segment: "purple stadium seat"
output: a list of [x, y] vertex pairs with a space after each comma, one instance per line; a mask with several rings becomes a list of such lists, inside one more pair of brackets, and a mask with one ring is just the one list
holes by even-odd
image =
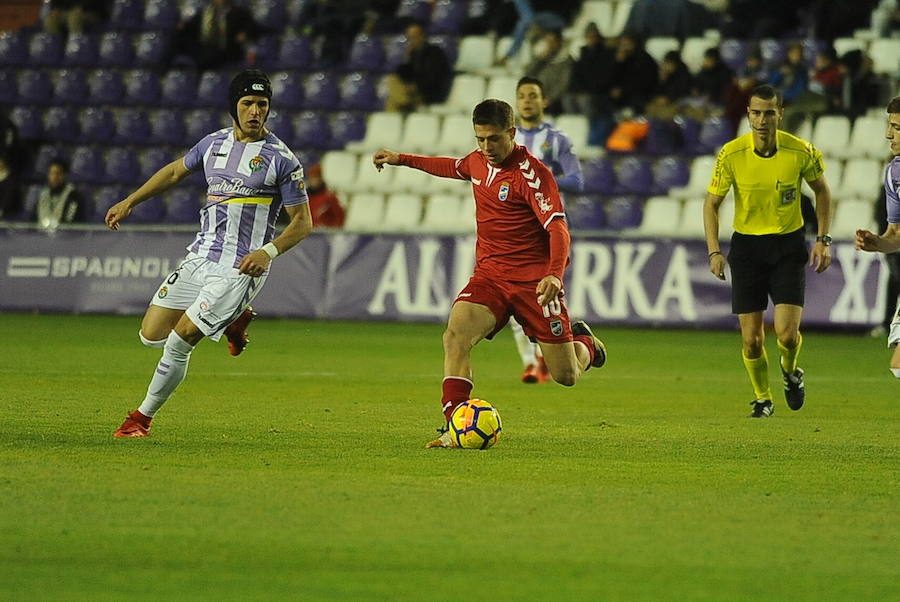
[[114, 130], [112, 142], [123, 145], [145, 144], [148, 143], [151, 137], [151, 129], [147, 114], [143, 109], [135, 108], [126, 108], [116, 110], [114, 114]]
[[141, 182], [145, 181], [155, 174], [159, 169], [172, 162], [174, 158], [171, 152], [159, 147], [151, 147], [139, 153], [138, 157], [139, 173], [139, 179]]
[[84, 67], [93, 66], [97, 63], [99, 50], [99, 41], [96, 35], [89, 33], [70, 33], [66, 42], [64, 52], [64, 63], [69, 66]]
[[640, 226], [643, 216], [643, 203], [641, 198], [632, 196], [619, 196], [606, 199], [605, 207], [608, 227], [617, 230], [636, 228]]
[[584, 191], [588, 193], [605, 194], [610, 194], [614, 191], [615, 185], [615, 177], [613, 169], [613, 162], [608, 158], [603, 158], [593, 159], [583, 162], [582, 167], [584, 179]]
[[653, 188], [653, 175], [651, 166], [648, 161], [634, 156], [630, 156], [622, 159], [615, 165], [616, 182], [617, 180], [616, 192], [619, 194], [628, 194], [649, 195]]
[[0, 72], [0, 104], [9, 105], [18, 103], [20, 100], [18, 93], [18, 86], [16, 74], [13, 70], [2, 69]]
[[744, 65], [749, 51], [746, 41], [735, 39], [725, 39], [719, 45], [721, 57], [726, 64], [734, 71], [739, 71]]
[[20, 138], [24, 141], [34, 141], [42, 139], [44, 136], [41, 111], [35, 107], [31, 106], [16, 106], [10, 111], [9, 116], [10, 120], [15, 124], [18, 130]]
[[383, 38], [383, 45], [385, 53], [385, 60], [382, 72], [392, 72], [406, 60], [406, 52], [408, 41], [404, 34], [388, 35]]
[[40, 146], [34, 156], [30, 172], [28, 175], [29, 180], [42, 183], [46, 181], [46, 175], [51, 161], [57, 158], [66, 158], [70, 155], [60, 144], [56, 143], [46, 144]]
[[110, 142], [110, 131], [114, 124], [113, 116], [110, 110], [100, 107], [89, 107], [82, 110], [79, 116], [79, 120], [83, 142], [90, 144], [101, 144]]
[[33, 104], [44, 105], [52, 103], [53, 97], [53, 89], [51, 79], [47, 71], [40, 70], [21, 70], [18, 74], [17, 82], [18, 98], [22, 104]]
[[134, 49], [131, 37], [128, 33], [111, 31], [101, 35], [100, 41], [98, 63], [102, 66], [115, 66], [122, 67], [132, 65], [134, 56]]
[[20, 221], [31, 221], [35, 219], [37, 205], [43, 186], [42, 184], [33, 184], [26, 187], [21, 211], [13, 219]]
[[[148, 141], [152, 144], [176, 146], [182, 146], [186, 144], [186, 129], [182, 110], [172, 109], [159, 109], [150, 112], [148, 119], [150, 126], [150, 132]], [[190, 142], [191, 146], [196, 140]]]
[[178, 23], [180, 19], [179, 9], [177, 3], [173, 0], [148, 0], [144, 9], [142, 28], [149, 30], [173, 30]]
[[16, 31], [0, 31], [0, 66], [14, 66], [18, 67], [28, 62], [28, 39], [23, 29]]
[[330, 123], [334, 147], [339, 148], [345, 147], [350, 142], [364, 139], [366, 127], [365, 118], [362, 113], [341, 111], [331, 114]]
[[700, 123], [690, 117], [676, 116], [672, 121], [680, 131], [680, 135], [683, 149], [686, 154], [692, 155], [703, 154], [704, 152], [699, 142], [700, 130]]
[[429, 42], [441, 48], [445, 53], [449, 65], [454, 65], [458, 55], [458, 43], [456, 37], [448, 35], [435, 35], [433, 36], [429, 36]]
[[567, 196], [565, 200], [567, 222], [572, 230], [597, 230], [607, 228], [607, 223], [603, 205], [601, 198], [588, 195], [578, 195], [576, 196]]
[[344, 77], [340, 85], [340, 98], [339, 108], [353, 110], [375, 111], [384, 106], [377, 97], [374, 80], [368, 74], [361, 72], [355, 72]]
[[679, 187], [686, 186], [688, 182], [690, 174], [690, 168], [688, 162], [680, 157], [672, 156], [663, 158], [656, 162], [653, 168], [653, 195], [665, 195], [673, 187]]
[[90, 104], [99, 105], [117, 105], [122, 101], [125, 91], [119, 70], [111, 70], [99, 69], [90, 73], [87, 78], [88, 87], [90, 92], [89, 100]]
[[92, 221], [97, 222], [102, 222], [109, 208], [125, 198], [131, 191], [124, 189], [117, 185], [106, 185], [96, 187], [93, 194], [94, 198], [94, 209]]
[[197, 109], [188, 112], [185, 116], [184, 122], [185, 124], [186, 146], [192, 146], [206, 136], [230, 124], [230, 120], [225, 117], [220, 110], [201, 109]]
[[60, 65], [62, 63], [65, 40], [61, 35], [47, 33], [42, 31], [33, 33], [28, 43], [30, 65], [44, 67]]
[[165, 199], [167, 208], [166, 213], [166, 221], [170, 223], [195, 224], [199, 222], [199, 212], [201, 208], [201, 201], [205, 200], [193, 187], [177, 187], [168, 192]]
[[70, 170], [70, 180], [77, 183], [105, 183], [107, 180], [104, 165], [103, 155], [99, 148], [94, 146], [80, 146], [75, 148], [71, 155]]
[[109, 23], [110, 27], [115, 30], [128, 29], [132, 30], [141, 28], [144, 17], [144, 8], [142, 0], [114, 0], [110, 14]]
[[132, 148], [124, 147], [113, 147], [107, 151], [105, 159], [105, 167], [106, 177], [108, 182], [132, 187], [136, 187], [144, 181], [140, 179], [140, 167], [138, 163], [136, 153]]
[[255, 47], [255, 66], [265, 69], [273, 67], [277, 67], [278, 62], [279, 50], [281, 42], [279, 37], [275, 35], [263, 35], [257, 41]]
[[162, 223], [166, 221], [166, 204], [163, 196], [157, 196], [149, 199], [135, 208], [129, 218], [130, 223], [145, 224], [149, 224]]
[[430, 0], [401, 0], [396, 16], [416, 20], [424, 23], [428, 23], [431, 11]]
[[466, 16], [466, 4], [455, 0], [437, 0], [434, 5], [431, 15], [431, 21], [428, 29], [431, 34], [441, 34], [458, 35], [461, 25]]
[[384, 49], [382, 41], [379, 37], [372, 37], [365, 34], [358, 34], [353, 42], [345, 66], [345, 70], [350, 71], [382, 71], [385, 62]]
[[291, 69], [308, 71], [314, 68], [315, 60], [310, 39], [305, 36], [300, 36], [286, 35], [281, 40], [276, 66], [281, 69]]
[[73, 143], [79, 141], [81, 134], [76, 112], [73, 108], [58, 106], [54, 106], [45, 110], [42, 119], [43, 128], [45, 133], [55, 141]]
[[265, 125], [267, 129], [275, 135], [290, 148], [294, 145], [294, 134], [292, 121], [290, 112], [283, 110], [277, 110], [270, 112]]
[[815, 39], [805, 38], [800, 41], [803, 48], [804, 58], [806, 63], [810, 68], [814, 68], [816, 57], [829, 46], [829, 41], [824, 39]]
[[169, 40], [167, 35], [161, 31], [149, 31], [137, 35], [135, 45], [135, 63], [141, 66], [157, 66], [161, 64], [168, 50]]
[[675, 153], [679, 148], [680, 131], [676, 125], [671, 121], [666, 121], [654, 119], [649, 121], [649, 127], [647, 135], [641, 142], [639, 150], [643, 153], [653, 155], [667, 155]]
[[305, 111], [293, 119], [294, 132], [295, 136], [295, 145], [299, 148], [308, 148], [324, 150], [331, 148], [332, 140], [327, 114], [322, 112]]
[[312, 109], [332, 109], [338, 105], [338, 87], [334, 77], [330, 72], [317, 72], [311, 74], [305, 78], [303, 85], [306, 95], [306, 101], [305, 106]]
[[730, 140], [735, 135], [735, 127], [726, 117], [712, 116], [704, 120], [700, 129], [698, 144], [701, 152], [696, 154], [706, 154], [716, 152], [716, 150]]
[[784, 62], [786, 57], [786, 43], [780, 40], [771, 38], [767, 38], [759, 41], [759, 48], [763, 63], [769, 69], [775, 68]]
[[197, 87], [196, 106], [215, 107], [220, 107], [224, 106], [227, 95], [228, 86], [230, 81], [229, 75], [223, 72], [210, 70], [202, 73]]
[[85, 75], [83, 71], [75, 69], [62, 69], [57, 72], [54, 87], [54, 101], [56, 104], [77, 105], [81, 105], [89, 102], [90, 90], [85, 79]]
[[255, 2], [251, 4], [252, 8], [252, 14], [255, 22], [265, 28], [275, 31], [281, 31], [285, 28], [288, 18], [285, 2], [284, 0], [267, 0], [262, 2]]
[[299, 109], [304, 107], [304, 98], [303, 79], [298, 74], [281, 71], [271, 74], [270, 78], [272, 85], [273, 97], [278, 106], [287, 109]]
[[158, 104], [161, 96], [161, 88], [159, 76], [153, 71], [141, 69], [136, 69], [125, 72], [123, 77], [124, 91], [123, 103], [129, 105], [133, 105], [154, 106]]
[[197, 77], [195, 72], [184, 70], [172, 70], [165, 74], [162, 79], [161, 84], [161, 103], [166, 106], [183, 107], [193, 107], [197, 91]]

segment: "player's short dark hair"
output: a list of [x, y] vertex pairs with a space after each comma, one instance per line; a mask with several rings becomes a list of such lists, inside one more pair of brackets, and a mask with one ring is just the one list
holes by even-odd
[[58, 166], [64, 171], [62, 172], [68, 173], [70, 168], [69, 163], [65, 158], [59, 157], [54, 157], [50, 162], [48, 166], [48, 171], [51, 166]]
[[474, 108], [472, 119], [474, 125], [490, 125], [498, 127], [502, 129], [508, 129], [514, 127], [514, 115], [512, 107], [507, 103], [501, 100], [495, 99], [488, 99], [481, 102]]
[[518, 92], [519, 88], [525, 85], [536, 85], [540, 89], [541, 97], [545, 95], [543, 82], [535, 77], [525, 76], [518, 80], [516, 87], [516, 91]]
[[778, 107], [782, 107], [783, 101], [782, 96], [776, 88], [768, 84], [764, 84], [758, 86], [753, 89], [748, 100], [748, 104], [750, 98], [756, 97], [765, 100], [770, 100], [775, 99]]
[[890, 100], [887, 106], [887, 113], [900, 113], [900, 96], [896, 96]]

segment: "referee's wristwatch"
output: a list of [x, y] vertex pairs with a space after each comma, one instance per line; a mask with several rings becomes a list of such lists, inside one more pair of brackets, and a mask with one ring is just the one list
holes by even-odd
[[816, 242], [820, 242], [825, 246], [830, 246], [832, 243], [832, 239], [831, 235], [827, 234], [824, 234], [824, 235], [816, 237]]

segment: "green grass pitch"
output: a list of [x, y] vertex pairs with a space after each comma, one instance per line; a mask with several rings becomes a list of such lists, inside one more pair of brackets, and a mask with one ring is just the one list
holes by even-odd
[[0, 367], [0, 599], [5, 600], [879, 600], [900, 600], [900, 385], [890, 376], [883, 340], [807, 331], [800, 362], [807, 372], [807, 406], [797, 413], [787, 409], [774, 371], [777, 354], [772, 336], [767, 342], [777, 412], [770, 420], [747, 419], [752, 394], [740, 359], [738, 333], [601, 328], [611, 356], [605, 369], [589, 372], [575, 388], [519, 384], [520, 365], [508, 332], [474, 349], [475, 395], [493, 402], [504, 418], [504, 438], [490, 451], [423, 449], [440, 421], [441, 325], [260, 320], [251, 327], [252, 344], [241, 358], [228, 357], [226, 345], [203, 342], [192, 357], [188, 378], [157, 417], [148, 440], [115, 440], [111, 433], [142, 397], [160, 352], [138, 344], [138, 317], [0, 315], [4, 359]]

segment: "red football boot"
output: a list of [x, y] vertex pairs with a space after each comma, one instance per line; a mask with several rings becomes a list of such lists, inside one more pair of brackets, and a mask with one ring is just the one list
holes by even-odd
[[228, 341], [229, 347], [229, 353], [233, 356], [239, 356], [250, 341], [247, 332], [248, 324], [258, 315], [248, 306], [240, 315], [240, 316], [225, 329], [224, 333]]
[[119, 438], [128, 438], [145, 437], [149, 436], [149, 431], [151, 426], [152, 418], [146, 416], [137, 410], [133, 410], [126, 418], [120, 427], [114, 432], [114, 437]]

